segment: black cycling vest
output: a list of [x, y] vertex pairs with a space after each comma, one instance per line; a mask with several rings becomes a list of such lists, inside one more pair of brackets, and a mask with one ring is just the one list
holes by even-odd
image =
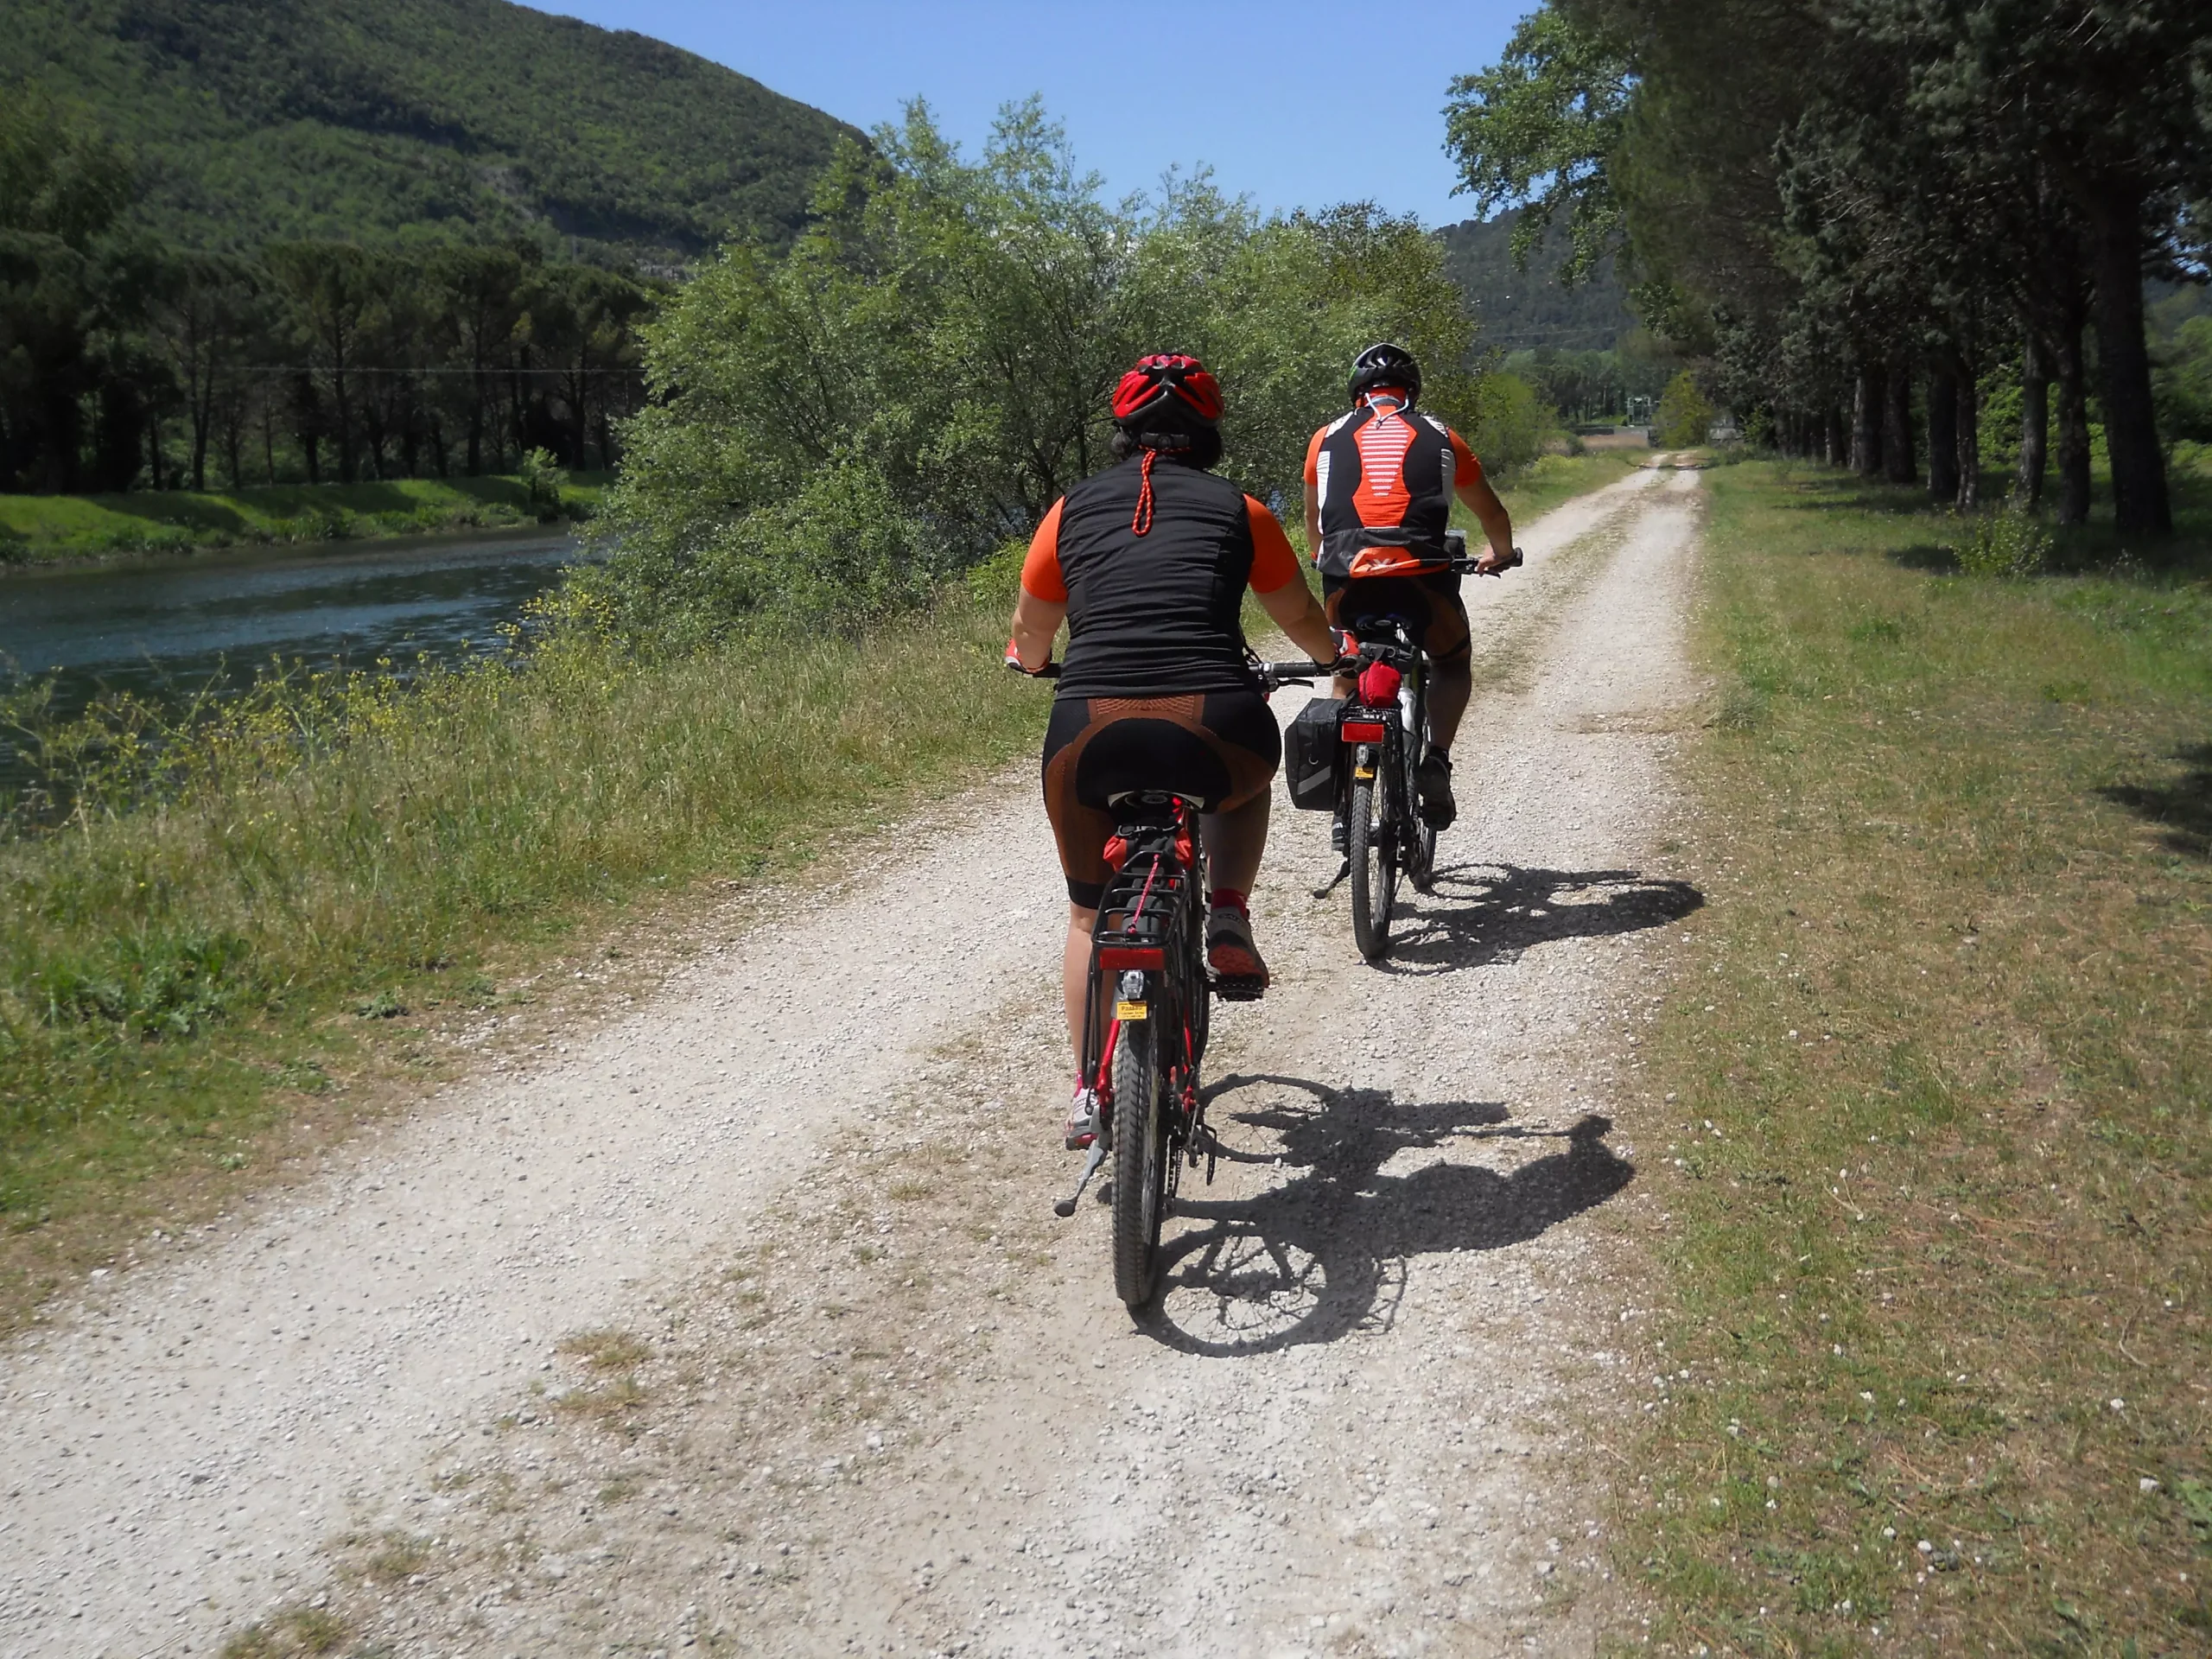
[[1152, 467], [1154, 512], [1148, 533], [1139, 537], [1131, 526], [1141, 489], [1141, 456], [1135, 456], [1072, 487], [1064, 499], [1058, 535], [1058, 560], [1066, 591], [1070, 639], [1058, 691], [1062, 697], [1149, 696], [1255, 689], [1241, 625], [1242, 598], [1253, 567], [1254, 544], [1244, 493], [1233, 483], [1160, 455]]
[[[1350, 575], [1352, 560], [1360, 550], [1371, 547], [1404, 548], [1425, 559], [1446, 560], [1444, 536], [1449, 523], [1458, 461], [1447, 428], [1431, 417], [1408, 410], [1399, 416], [1411, 430], [1411, 440], [1395, 469], [1396, 478], [1383, 478], [1384, 492], [1376, 492], [1366, 476], [1358, 436], [1382, 413], [1371, 404], [1352, 411], [1327, 429], [1316, 458], [1321, 504], [1322, 547], [1316, 563], [1324, 574], [1340, 578]], [[1361, 514], [1363, 502], [1369, 518], [1382, 517], [1386, 522], [1368, 523]]]

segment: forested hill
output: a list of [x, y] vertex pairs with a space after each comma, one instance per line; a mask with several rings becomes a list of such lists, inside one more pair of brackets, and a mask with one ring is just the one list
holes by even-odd
[[1539, 248], [1525, 272], [1516, 268], [1509, 245], [1518, 214], [1509, 211], [1489, 221], [1470, 220], [1439, 230], [1447, 271], [1474, 302], [1484, 344], [1509, 351], [1548, 347], [1572, 351], [1610, 350], [1636, 323], [1609, 262], [1589, 282], [1573, 288], [1563, 287], [1556, 275], [1566, 253], [1565, 238], [1555, 233]]
[[87, 105], [103, 127], [136, 150], [142, 170], [139, 215], [165, 239], [207, 247], [251, 248], [276, 238], [473, 240], [518, 232], [594, 244], [646, 261], [696, 256], [734, 228], [779, 238], [796, 226], [843, 124], [710, 61], [634, 33], [609, 31], [495, 0], [10, 0], [0, 42], [0, 87], [32, 81], [62, 100]]

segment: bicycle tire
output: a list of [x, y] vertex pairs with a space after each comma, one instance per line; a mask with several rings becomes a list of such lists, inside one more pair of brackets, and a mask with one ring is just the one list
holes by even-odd
[[[1150, 1303], [1155, 1286], [1159, 1238], [1166, 1209], [1169, 1084], [1152, 1019], [1122, 1024], [1113, 1063], [1115, 1176], [1113, 1199], [1113, 1256], [1116, 1294], [1133, 1312]], [[1156, 1000], [1151, 1011], [1156, 1015], [1166, 1011]]]
[[1406, 744], [1397, 751], [1405, 766], [1398, 788], [1405, 827], [1405, 871], [1419, 894], [1435, 893], [1435, 830], [1421, 809], [1421, 780], [1413, 775], [1429, 747], [1429, 685], [1424, 674], [1420, 690], [1414, 692], [1414, 730], [1421, 733], [1421, 742]]
[[1376, 786], [1386, 767], [1376, 766], [1377, 779], [1354, 781], [1350, 796], [1347, 831], [1353, 927], [1356, 945], [1365, 960], [1376, 961], [1387, 953], [1397, 877], [1396, 826], [1383, 821], [1376, 802], [1388, 800], [1387, 792], [1378, 798]]

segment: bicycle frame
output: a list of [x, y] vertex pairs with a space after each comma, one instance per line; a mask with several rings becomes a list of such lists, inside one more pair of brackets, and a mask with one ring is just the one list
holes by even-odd
[[1114, 1143], [1114, 1062], [1127, 1025], [1146, 1020], [1154, 1034], [1167, 1033], [1171, 1094], [1169, 1202], [1185, 1152], [1204, 1135], [1198, 1073], [1210, 1025], [1210, 984], [1204, 958], [1204, 853], [1198, 812], [1194, 803], [1171, 794], [1147, 792], [1116, 804], [1117, 829], [1106, 850], [1113, 872], [1094, 925], [1085, 1010], [1082, 1075], [1098, 1095], [1101, 1129], [1073, 1196], [1055, 1207], [1066, 1216]]

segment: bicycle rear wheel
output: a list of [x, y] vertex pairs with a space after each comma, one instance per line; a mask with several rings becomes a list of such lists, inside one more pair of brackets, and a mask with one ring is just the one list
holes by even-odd
[[1353, 927], [1357, 947], [1366, 960], [1376, 961], [1387, 953], [1398, 875], [1397, 827], [1384, 816], [1389, 796], [1381, 787], [1387, 760], [1376, 767], [1376, 778], [1354, 781], [1350, 793], [1347, 848], [1350, 867]]
[[[1155, 1286], [1158, 1243], [1166, 1206], [1169, 1156], [1167, 1139], [1170, 1093], [1166, 1059], [1169, 1040], [1177, 1035], [1150, 1019], [1122, 1024], [1112, 1068], [1115, 1171], [1113, 1215], [1113, 1257], [1116, 1294], [1134, 1311], [1150, 1302]], [[1160, 1001], [1154, 1001], [1149, 1012], [1165, 1013]]]

